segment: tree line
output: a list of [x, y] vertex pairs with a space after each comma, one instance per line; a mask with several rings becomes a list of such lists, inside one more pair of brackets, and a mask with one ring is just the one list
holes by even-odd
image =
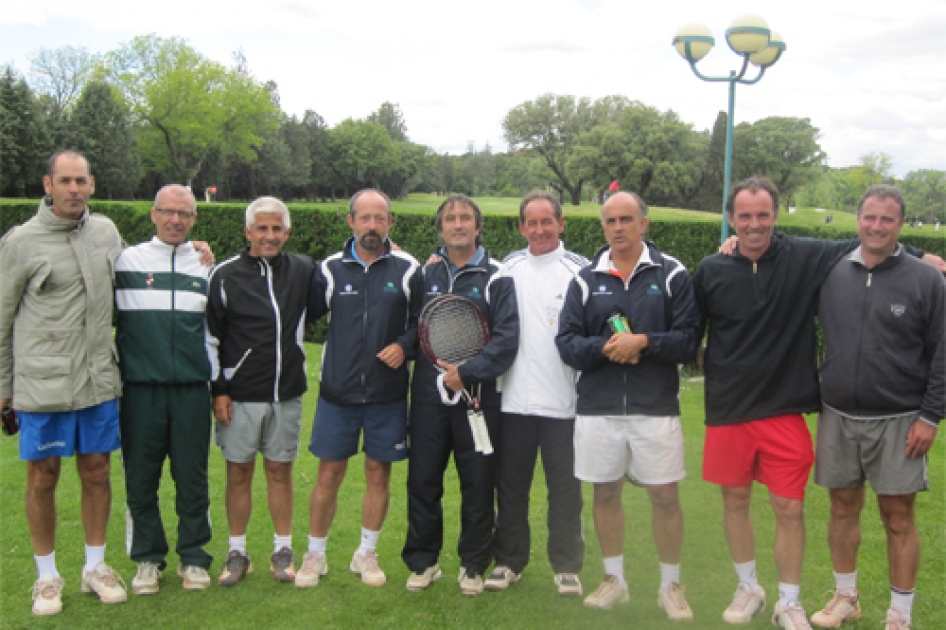
[[[712, 130], [697, 130], [671, 110], [663, 111], [617, 94], [598, 99], [546, 94], [512, 108], [501, 121], [508, 152], [470, 143], [462, 155], [441, 154], [411, 140], [399, 105], [386, 102], [364, 119], [349, 118], [330, 128], [318, 113], [309, 109], [300, 117], [282, 112], [277, 84], [256, 80], [243, 53], [237, 50], [228, 66], [206, 58], [182, 39], [144, 35], [100, 56], [79, 48], [42, 49], [33, 53], [28, 79], [7, 64], [0, 73], [0, 195], [8, 197], [40, 196], [45, 157], [58, 148], [70, 147], [86, 153], [95, 169], [98, 197], [108, 199], [147, 198], [165, 182], [183, 182], [199, 192], [213, 185], [218, 200], [248, 199], [269, 193], [290, 200], [333, 200], [370, 185], [398, 199], [412, 192], [460, 192], [475, 196], [521, 196], [534, 189], [556, 189], [564, 201], [575, 204], [600, 197], [614, 179], [656, 205], [721, 212], [726, 113], [721, 111]], [[828, 169], [817, 130], [808, 118], [771, 117], [735, 126], [733, 179], [761, 173], [777, 183], [787, 204], [823, 206], [835, 210], [852, 210], [866, 182], [891, 181], [889, 158], [881, 154], [866, 155], [860, 165], [844, 169]], [[901, 182], [912, 210], [930, 220], [946, 213], [946, 172], [923, 170], [911, 173]]]

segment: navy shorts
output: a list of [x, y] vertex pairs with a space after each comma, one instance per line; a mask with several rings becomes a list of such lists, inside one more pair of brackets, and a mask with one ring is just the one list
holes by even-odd
[[20, 460], [40, 460], [52, 457], [71, 457], [75, 454], [109, 453], [120, 448], [119, 425], [119, 410], [117, 398], [97, 405], [78, 410], [58, 412], [17, 412], [21, 425], [19, 444]]
[[346, 460], [358, 453], [359, 435], [364, 432], [363, 449], [367, 456], [376, 461], [385, 462], [401, 461], [408, 457], [407, 438], [407, 399], [386, 403], [356, 405], [340, 405], [329, 402], [320, 396], [318, 400], [309, 449], [312, 454], [319, 458], [334, 461]]

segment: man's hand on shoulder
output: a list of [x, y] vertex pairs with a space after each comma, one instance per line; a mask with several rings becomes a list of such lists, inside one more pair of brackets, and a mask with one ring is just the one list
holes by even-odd
[[930, 450], [935, 440], [938, 428], [918, 418], [911, 427], [907, 437], [907, 453], [909, 457], [914, 458], [920, 457], [924, 455]]
[[215, 258], [209, 243], [205, 241], [192, 241], [193, 247], [200, 255], [200, 263], [205, 266], [209, 267], [214, 265], [215, 261]]
[[718, 253], [728, 256], [732, 256], [732, 255], [737, 249], [739, 240], [737, 235], [732, 235], [725, 241], [721, 244], [718, 250]]
[[927, 253], [920, 259], [924, 262], [931, 265], [942, 273], [946, 275], [946, 260], [939, 256], [931, 253]]

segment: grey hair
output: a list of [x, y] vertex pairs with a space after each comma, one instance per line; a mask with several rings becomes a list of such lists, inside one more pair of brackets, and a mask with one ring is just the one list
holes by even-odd
[[255, 200], [247, 207], [245, 215], [245, 225], [247, 229], [251, 229], [255, 223], [257, 215], [261, 213], [267, 214], [269, 213], [281, 215], [284, 229], [291, 229], [291, 220], [289, 211], [286, 205], [280, 200], [274, 197], [268, 196], [264, 196]]
[[184, 196], [189, 198], [191, 210], [196, 212], [196, 199], [191, 190], [184, 186], [179, 184], [167, 184], [159, 189], [156, 194], [154, 200], [153, 207], [158, 209], [158, 200], [161, 194], [166, 191], [179, 196]]

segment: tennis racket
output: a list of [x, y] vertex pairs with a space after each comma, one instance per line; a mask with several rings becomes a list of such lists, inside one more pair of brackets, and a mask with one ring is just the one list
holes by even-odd
[[[477, 355], [490, 339], [489, 326], [485, 315], [470, 299], [454, 295], [441, 295], [427, 303], [420, 314], [418, 328], [421, 347], [424, 354], [442, 374], [447, 372], [437, 364], [438, 359], [456, 365], [460, 365]], [[493, 449], [479, 402], [479, 396], [472, 396], [464, 387], [462, 394], [467, 402], [470, 425], [476, 451], [487, 455], [492, 453]], [[459, 394], [450, 402], [443, 390], [444, 403], [455, 404], [459, 399]]]

